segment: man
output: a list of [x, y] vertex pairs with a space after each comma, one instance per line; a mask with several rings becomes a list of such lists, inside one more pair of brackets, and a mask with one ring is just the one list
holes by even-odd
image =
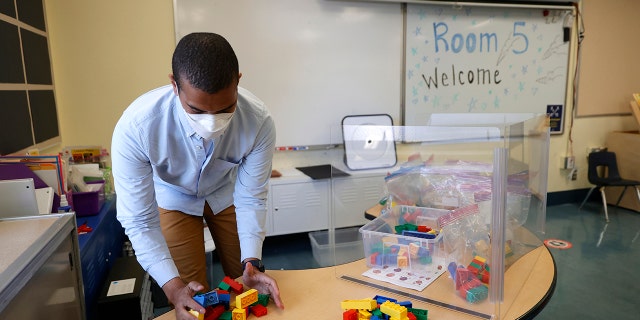
[[283, 307], [276, 281], [265, 273], [261, 262], [262, 246], [265, 235], [266, 200], [275, 142], [275, 129], [273, 120], [262, 102], [248, 91], [238, 86], [241, 76], [236, 55], [228, 42], [219, 35], [211, 33], [192, 33], [181, 39], [175, 49], [172, 60], [171, 84], [151, 91], [136, 99], [125, 111], [115, 127], [112, 140], [112, 163], [117, 200], [117, 216], [130, 240], [139, 262], [159, 284], [175, 308], [177, 319], [193, 319], [187, 310], [205, 311], [191, 298], [195, 293], [208, 291], [203, 235], [204, 229], [203, 217], [212, 234], [225, 274], [233, 278], [242, 275], [244, 284], [272, 297], [278, 307]]

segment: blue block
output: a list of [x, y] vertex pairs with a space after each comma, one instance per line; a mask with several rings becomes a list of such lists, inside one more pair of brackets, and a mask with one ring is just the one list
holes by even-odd
[[408, 236], [426, 239], [433, 239], [437, 236], [436, 235], [422, 232], [405, 230], [402, 233], [403, 236]]
[[386, 301], [394, 302], [394, 303], [398, 300], [391, 298], [379, 295], [376, 295], [374, 298], [375, 301], [376, 299], [377, 304], [381, 304], [385, 302]]

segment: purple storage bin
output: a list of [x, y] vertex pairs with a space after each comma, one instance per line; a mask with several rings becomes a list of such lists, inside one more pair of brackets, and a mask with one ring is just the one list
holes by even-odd
[[73, 192], [72, 195], [71, 205], [77, 216], [88, 216], [97, 215], [100, 211], [105, 199], [104, 185], [104, 181], [93, 181], [91, 182], [87, 182], [87, 184], [100, 184], [100, 188], [96, 191], [84, 192]]

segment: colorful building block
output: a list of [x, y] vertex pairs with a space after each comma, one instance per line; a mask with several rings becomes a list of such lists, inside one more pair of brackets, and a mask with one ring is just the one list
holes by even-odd
[[194, 310], [188, 310], [189, 313], [193, 315], [199, 320], [204, 320], [204, 313], [200, 313]]
[[371, 317], [371, 313], [368, 311], [363, 309], [359, 309], [361, 310], [358, 310], [358, 319], [365, 319], [369, 320]]
[[235, 308], [234, 308], [232, 312], [232, 320], [246, 320], [247, 316], [247, 312], [245, 309]]
[[387, 301], [396, 302], [397, 302], [397, 300], [392, 298], [387, 297], [379, 295], [376, 295], [373, 299], [378, 303], [376, 304], [381, 304]]
[[236, 308], [239, 308], [244, 309], [251, 305], [252, 304], [258, 301], [258, 291], [255, 289], [252, 289], [248, 290], [243, 293], [236, 296]]
[[343, 320], [358, 320], [358, 311], [354, 309], [350, 309], [343, 312]]
[[214, 306], [210, 306], [206, 308], [205, 316], [204, 320], [215, 320], [219, 319], [221, 315], [225, 312], [225, 307], [221, 304]]
[[219, 303], [218, 296], [217, 292], [214, 290], [209, 292], [201, 294], [197, 294], [192, 298], [202, 306], [206, 308], [206, 307], [214, 305]]
[[408, 312], [410, 312], [415, 316], [417, 320], [428, 320], [428, 310], [424, 309], [412, 308], [408, 308]]
[[255, 304], [250, 307], [250, 309], [251, 313], [256, 316], [259, 317], [260, 317], [267, 314], [267, 308], [264, 306], [260, 304]]
[[234, 293], [239, 294], [243, 292], [243, 285], [232, 279], [228, 276], [226, 276], [223, 278], [223, 282], [227, 283], [229, 285], [231, 289]]
[[258, 293], [258, 301], [255, 303], [262, 305], [266, 307], [268, 305], [270, 296], [269, 294], [262, 294]]
[[394, 318], [403, 319], [407, 317], [407, 308], [401, 306], [396, 303], [388, 301], [387, 301], [380, 305], [380, 311]]
[[376, 308], [377, 304], [376, 300], [370, 299], [362, 299], [358, 300], [343, 300], [341, 303], [341, 308], [344, 310], [354, 309], [359, 310], [372, 310]]

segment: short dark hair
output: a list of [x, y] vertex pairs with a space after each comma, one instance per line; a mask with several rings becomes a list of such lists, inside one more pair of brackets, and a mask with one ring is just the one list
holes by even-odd
[[188, 34], [181, 39], [175, 48], [172, 59], [172, 72], [179, 89], [182, 80], [186, 80], [194, 87], [208, 93], [215, 93], [226, 88], [234, 82], [238, 80], [239, 67], [237, 58], [233, 49], [227, 40], [218, 34], [201, 32]]

